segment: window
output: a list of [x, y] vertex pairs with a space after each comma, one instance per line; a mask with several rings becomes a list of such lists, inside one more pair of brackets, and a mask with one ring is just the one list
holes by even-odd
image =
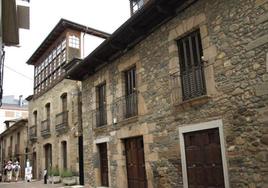
[[62, 105], [62, 112], [66, 112], [67, 110], [67, 93], [65, 93], [61, 95]]
[[48, 103], [45, 105], [46, 111], [46, 119], [49, 120], [50, 118], [50, 103]]
[[182, 89], [183, 100], [187, 100], [201, 96], [205, 94], [206, 94], [205, 82], [204, 77], [204, 71], [203, 62], [201, 58], [203, 55], [201, 40], [200, 33], [198, 29], [197, 31], [193, 32], [188, 35], [177, 41], [177, 44], [179, 49], [180, 69]]
[[144, 0], [132, 0], [130, 1], [131, 5], [131, 12], [132, 14], [139, 10], [140, 8], [141, 10], [141, 8], [144, 4]]
[[97, 88], [97, 109], [96, 114], [97, 126], [101, 126], [106, 124], [107, 123], [106, 110], [106, 85], [105, 83], [100, 85]]
[[[57, 70], [61, 69], [61, 65], [66, 62], [66, 39], [64, 39], [50, 51], [51, 52], [47, 54], [47, 56], [39, 65], [35, 66], [35, 83], [34, 88], [35, 94], [38, 94], [42, 90], [48, 88], [52, 81], [62, 77], [62, 74], [59, 73], [62, 72]], [[57, 73], [53, 73], [56, 72], [57, 71]]]
[[126, 118], [131, 117], [137, 115], [137, 101], [136, 84], [136, 68], [134, 67], [125, 72], [125, 92], [126, 96], [125, 100], [126, 105], [125, 114]]
[[109, 187], [107, 186], [109, 186], [108, 175], [108, 165], [107, 148], [107, 144], [105, 143], [100, 143], [102, 144], [98, 144], [99, 148], [100, 165], [101, 182], [101, 186]]
[[79, 43], [79, 38], [77, 36], [73, 35], [69, 36], [69, 47], [75, 48], [79, 49], [80, 44]]
[[37, 125], [37, 111], [34, 111], [33, 114], [34, 120], [33, 121], [34, 125]]

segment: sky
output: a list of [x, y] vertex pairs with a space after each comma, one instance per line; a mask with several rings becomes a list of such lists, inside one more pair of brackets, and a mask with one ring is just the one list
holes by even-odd
[[[130, 17], [129, 0], [30, 0], [30, 30], [20, 29], [20, 42], [19, 47], [5, 47], [5, 52], [4, 83], [4, 95], [15, 95], [16, 99], [20, 94], [25, 98], [33, 93], [33, 79], [34, 71], [33, 66], [25, 64], [26, 62], [43, 41], [58, 22], [62, 18], [93, 28], [104, 31], [108, 33], [112, 33]], [[92, 45], [88, 48], [94, 49], [99, 42], [93, 40]]]

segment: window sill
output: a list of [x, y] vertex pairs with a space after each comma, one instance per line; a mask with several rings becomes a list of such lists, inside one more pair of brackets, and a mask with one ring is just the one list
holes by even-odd
[[124, 125], [134, 123], [138, 121], [138, 115], [124, 119], [114, 125], [121, 125], [119, 126]]
[[106, 124], [104, 125], [93, 128], [95, 129], [92, 130], [96, 131], [100, 130], [107, 129], [108, 125]]
[[197, 107], [205, 104], [209, 102], [211, 98], [211, 97], [207, 95], [205, 95], [195, 98], [184, 101], [181, 101], [174, 104], [175, 107], [179, 110], [185, 110], [189, 109], [193, 107]]

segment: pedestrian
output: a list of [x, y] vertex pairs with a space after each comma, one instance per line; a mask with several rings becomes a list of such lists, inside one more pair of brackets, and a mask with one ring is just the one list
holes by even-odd
[[15, 180], [17, 183], [18, 180], [20, 169], [21, 168], [18, 161], [16, 161], [14, 166], [13, 167], [15, 175]]
[[44, 169], [44, 184], [47, 184], [47, 169]]
[[6, 166], [5, 167], [7, 174], [7, 181], [10, 182], [11, 182], [12, 178], [12, 168], [13, 170], [12, 162], [10, 161], [8, 161]]

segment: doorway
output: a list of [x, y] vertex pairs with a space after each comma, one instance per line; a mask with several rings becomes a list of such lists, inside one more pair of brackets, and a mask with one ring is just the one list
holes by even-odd
[[51, 144], [47, 144], [44, 146], [45, 156], [45, 167], [47, 170], [51, 168], [52, 168], [52, 146]]
[[127, 174], [128, 184], [128, 188], [147, 188], [147, 181], [145, 168], [144, 151], [143, 137], [134, 137], [136, 138], [131, 138], [125, 139], [126, 160]]
[[210, 187], [219, 188], [229, 187], [227, 164], [225, 156], [225, 152], [223, 130], [223, 125], [221, 120], [215, 120], [208, 122], [202, 123], [181, 127], [179, 128], [181, 151], [182, 168], [183, 176], [183, 183], [185, 188], [190, 188], [201, 187], [206, 188]]

